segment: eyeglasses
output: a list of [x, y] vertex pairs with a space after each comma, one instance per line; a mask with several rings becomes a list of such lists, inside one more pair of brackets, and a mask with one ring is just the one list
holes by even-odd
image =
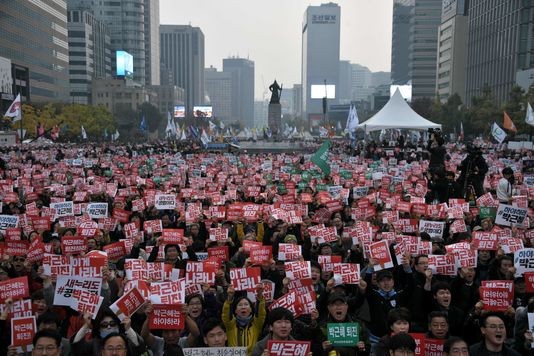
[[101, 322], [100, 324], [100, 328], [107, 329], [105, 328], [111, 327], [115, 327], [119, 324], [115, 321], [112, 321], [108, 322]]
[[25, 262], [26, 260], [26, 258], [22, 257], [15, 257], [14, 260], [14, 262]]
[[37, 353], [41, 353], [41, 354], [45, 353], [52, 352], [58, 349], [58, 347], [53, 345], [48, 345], [46, 346], [38, 346], [34, 349]]
[[499, 325], [492, 324], [488, 325], [487, 324], [486, 328], [493, 329], [505, 330], [505, 325], [503, 324]]
[[126, 350], [126, 346], [123, 346], [119, 345], [119, 346], [112, 347], [114, 346], [108, 346], [104, 347], [104, 350], [108, 352], [113, 352], [118, 351], [116, 352], [121, 352]]

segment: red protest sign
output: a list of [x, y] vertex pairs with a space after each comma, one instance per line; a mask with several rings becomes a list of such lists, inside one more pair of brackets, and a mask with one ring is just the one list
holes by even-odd
[[15, 318], [11, 319], [11, 345], [17, 347], [27, 346], [32, 344], [33, 337], [35, 336], [36, 330], [36, 320], [35, 316], [30, 316], [28, 317], [23, 317]]
[[250, 253], [251, 250], [255, 249], [260, 248], [263, 246], [261, 242], [257, 241], [245, 240], [243, 240], [242, 245], [243, 248], [245, 253]]
[[64, 236], [61, 240], [61, 246], [63, 254], [80, 254], [86, 251], [87, 247], [87, 239], [82, 236]]
[[89, 291], [85, 290], [78, 289], [74, 289], [72, 296], [76, 301], [73, 308], [82, 314], [87, 313], [91, 314], [91, 318], [94, 319], [96, 316], [99, 310], [104, 298], [97, 294], [94, 294]]
[[245, 290], [252, 290], [260, 283], [261, 277], [261, 272], [259, 267], [251, 267], [247, 268], [230, 268], [230, 277], [233, 288], [238, 291]]
[[126, 293], [113, 304], [109, 307], [117, 316], [121, 321], [126, 317], [130, 317], [134, 312], [144, 304], [145, 300], [141, 293], [138, 289], [134, 288]]
[[219, 246], [215, 247], [209, 248], [207, 250], [208, 253], [208, 257], [214, 257], [218, 258], [222, 261], [228, 261], [229, 259], [229, 247], [227, 246]]
[[165, 329], [180, 330], [184, 329], [185, 325], [185, 315], [181, 311], [182, 305], [179, 304], [175, 305], [154, 305], [152, 314], [149, 317], [149, 329], [153, 330], [158, 329]]
[[207, 283], [211, 285], [215, 283], [215, 275], [217, 267], [214, 265], [209, 263], [188, 261], [186, 267], [186, 284], [193, 283], [198, 284]]
[[311, 341], [291, 341], [273, 340], [269, 340], [268, 343], [267, 348], [269, 352], [269, 355], [274, 356], [292, 355], [297, 356], [306, 356], [310, 353], [311, 347]]
[[266, 261], [270, 261], [272, 258], [272, 246], [262, 246], [261, 248], [253, 249], [250, 252], [250, 260], [252, 264], [261, 264]]
[[441, 356], [443, 355], [443, 351], [444, 345], [445, 340], [441, 339], [426, 339], [425, 338], [424, 343], [425, 356]]
[[161, 244], [165, 245], [170, 244], [174, 244], [178, 245], [184, 243], [184, 230], [182, 229], [162, 229], [162, 240]]
[[493, 311], [505, 311], [513, 304], [514, 290], [513, 281], [503, 280], [496, 280], [492, 281], [481, 281], [480, 296], [483, 303], [483, 309]]
[[334, 277], [337, 284], [359, 284], [360, 280], [360, 265], [351, 263], [335, 263], [333, 267]]
[[113, 211], [113, 218], [122, 223], [128, 223], [131, 212], [124, 210], [125, 209], [114, 208]]
[[529, 293], [534, 293], [534, 272], [524, 272], [524, 276], [526, 285], [526, 292]]
[[118, 242], [103, 246], [103, 250], [107, 253], [109, 261], [110, 260], [117, 260], [127, 255], [126, 247], [122, 241]]
[[296, 260], [302, 257], [302, 249], [301, 251], [302, 246], [300, 245], [293, 244], [287, 243], [280, 243], [279, 245], [278, 260], [283, 261], [287, 261]]
[[210, 240], [215, 241], [224, 241], [228, 239], [228, 229], [226, 228], [210, 228], [209, 231], [209, 236]]
[[185, 279], [183, 278], [176, 281], [168, 281], [156, 283], [151, 283], [150, 288], [150, 299], [151, 303], [156, 304], [163, 304], [167, 305], [176, 304], [183, 304], [185, 301], [185, 293], [186, 289], [185, 284]]
[[425, 343], [426, 335], [423, 333], [410, 333], [409, 335], [413, 337], [416, 343], [415, 356], [425, 356]]
[[162, 223], [161, 219], [157, 219], [155, 220], [150, 220], [144, 221], [143, 228], [144, 231], [149, 234], [153, 234], [158, 233], [163, 231]]
[[278, 299], [273, 302], [269, 307], [271, 310], [278, 307], [282, 307], [291, 311], [295, 318], [303, 314], [303, 307], [300, 301], [296, 292], [292, 291], [287, 293]]
[[393, 267], [393, 262], [391, 254], [389, 248], [388, 241], [383, 240], [370, 244], [370, 257], [376, 260], [378, 264], [374, 266], [375, 270], [385, 269]]
[[30, 293], [29, 292], [29, 285], [27, 276], [22, 276], [24, 277], [13, 278], [0, 282], [0, 301], [3, 302], [9, 298], [13, 299], [24, 298], [29, 297]]
[[5, 245], [5, 249], [4, 253], [11, 256], [26, 256], [28, 252], [29, 245], [30, 245], [29, 241], [22, 240], [20, 241], [6, 241]]
[[479, 231], [473, 232], [473, 243], [474, 249], [479, 250], [497, 250], [499, 246], [497, 234], [490, 232]]
[[97, 223], [93, 221], [86, 221], [78, 225], [77, 229], [77, 233], [79, 236], [86, 237], [92, 237], [96, 235], [98, 230], [98, 223]]
[[5, 233], [5, 237], [6, 241], [20, 241], [21, 237], [21, 229], [19, 228], [7, 228]]
[[321, 266], [323, 271], [328, 272], [330, 272], [334, 270], [334, 264], [337, 263], [341, 263], [342, 259], [342, 256], [336, 255], [318, 255], [318, 262]]

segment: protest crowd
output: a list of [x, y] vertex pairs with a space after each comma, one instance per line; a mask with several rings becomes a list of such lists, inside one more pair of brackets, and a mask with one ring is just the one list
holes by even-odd
[[168, 143], [140, 144], [87, 144], [0, 148], [0, 355], [303, 355], [533, 355], [534, 293], [534, 174], [524, 168], [534, 160], [533, 150], [513, 151], [478, 139], [473, 144], [447, 143], [435, 133], [425, 145], [412, 145], [400, 140], [392, 148], [373, 142], [354, 148], [344, 143], [326, 141], [311, 146], [308, 153], [214, 153], [183, 144], [180, 148]]

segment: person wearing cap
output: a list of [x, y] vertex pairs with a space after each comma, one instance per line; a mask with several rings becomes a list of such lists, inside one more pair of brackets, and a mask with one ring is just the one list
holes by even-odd
[[286, 243], [297, 245], [298, 243], [296, 236], [292, 234], [287, 234], [289, 235], [286, 235], [283, 241]]
[[511, 204], [515, 180], [513, 170], [509, 167], [507, 167], [502, 170], [502, 178], [498, 182], [496, 190], [497, 199], [498, 199], [500, 203], [507, 204]]
[[[371, 345], [369, 341], [367, 330], [363, 322], [352, 315], [348, 313], [349, 306], [347, 296], [343, 293], [335, 292], [328, 295], [327, 305], [328, 315], [318, 322], [319, 315], [318, 311], [314, 310], [311, 315], [312, 321], [310, 325], [303, 329], [303, 339], [312, 340], [312, 355], [325, 355], [334, 350], [338, 355], [369, 355], [371, 350]], [[352, 347], [333, 346], [327, 337], [328, 333], [327, 325], [330, 323], [354, 323], [357, 322], [359, 329], [358, 333], [359, 337], [359, 341], [356, 346]]]
[[378, 263], [373, 259], [370, 260], [369, 265], [365, 274], [365, 285], [360, 285], [360, 289], [363, 291], [368, 303], [371, 316], [371, 321], [369, 325], [370, 339], [373, 344], [377, 344], [378, 340], [389, 332], [389, 328], [387, 324], [387, 315], [391, 309], [402, 306], [407, 307], [414, 288], [414, 278], [411, 276], [412, 272], [408, 259], [404, 256], [402, 266], [406, 275], [405, 284], [401, 289], [395, 290], [395, 283], [392, 272], [387, 269], [382, 269], [376, 273], [376, 289], [370, 287], [374, 270], [374, 266]]

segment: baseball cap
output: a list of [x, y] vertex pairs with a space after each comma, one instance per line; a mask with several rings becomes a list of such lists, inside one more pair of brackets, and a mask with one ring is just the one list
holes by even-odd
[[328, 297], [328, 304], [331, 304], [339, 300], [345, 303], [347, 303], [347, 298], [345, 294], [337, 292], [333, 293], [331, 293]]
[[391, 271], [389, 270], [381, 270], [377, 272], [376, 276], [376, 280], [379, 281], [380, 281], [385, 278], [393, 278], [393, 275]]

